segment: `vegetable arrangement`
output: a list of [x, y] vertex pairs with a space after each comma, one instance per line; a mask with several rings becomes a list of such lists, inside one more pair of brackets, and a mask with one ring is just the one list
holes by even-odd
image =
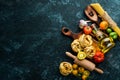
[[[82, 80], [86, 80], [90, 75], [90, 71], [94, 70], [94, 69], [98, 72], [103, 73], [103, 71], [101, 69], [95, 68], [95, 64], [98, 64], [104, 61], [105, 59], [105, 53], [106, 53], [112, 48], [115, 46], [115, 39], [116, 41], [119, 36], [120, 38], [120, 30], [116, 25], [114, 21], [110, 18], [108, 14], [105, 17], [106, 12], [103, 10], [99, 4], [100, 3], [93, 3], [95, 4], [91, 4], [86, 8], [85, 12], [86, 16], [90, 19], [89, 21], [81, 20], [79, 22], [79, 28], [83, 30], [79, 33], [74, 33], [70, 30], [69, 29], [64, 27], [62, 30], [63, 34], [67, 36], [72, 37], [74, 39], [72, 43], [71, 44], [71, 48], [76, 54], [76, 56], [74, 56], [71, 54], [67, 52], [66, 53], [67, 55], [75, 60], [73, 64], [72, 64], [68, 62], [62, 62], [60, 65], [59, 70], [60, 68], [60, 73], [64, 76], [69, 76], [67, 75], [71, 74], [75, 76], [81, 77]], [[92, 23], [90, 26], [87, 22]], [[98, 17], [100, 20], [100, 22], [96, 22], [98, 21]], [[116, 28], [114, 29], [113, 30], [113, 25]], [[98, 16], [99, 13], [101, 17], [99, 17]]]
[[87, 70], [83, 67], [79, 66], [78, 65], [74, 63], [73, 65], [72, 63], [72, 67], [73, 69], [72, 74], [75, 76], [79, 76], [77, 77], [81, 76], [83, 80], [85, 80], [89, 77], [90, 73], [91, 72]]

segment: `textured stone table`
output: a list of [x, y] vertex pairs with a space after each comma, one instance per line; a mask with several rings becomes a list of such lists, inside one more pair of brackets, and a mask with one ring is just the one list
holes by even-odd
[[[87, 19], [85, 16], [83, 11], [87, 5], [91, 4], [89, 3], [99, 2], [103, 7], [109, 14], [118, 24], [120, 27], [120, 7], [120, 0], [0, 0], [0, 80], [81, 80], [71, 75], [66, 77], [62, 76], [59, 72], [59, 64], [63, 61], [68, 61], [72, 63], [73, 60], [67, 57], [65, 54], [66, 51], [72, 51], [70, 45], [71, 41], [73, 40], [61, 34], [61, 29], [63, 25], [68, 27], [74, 31], [75, 32], [79, 32], [80, 30], [78, 27], [78, 21], [81, 19]], [[90, 78], [87, 80], [120, 80], [120, 75], [119, 77], [120, 71], [120, 42], [116, 40], [116, 46], [109, 51], [106, 55], [105, 57], [105, 61], [97, 66], [104, 70], [104, 74], [102, 75], [99, 74], [94, 71], [92, 72]]]

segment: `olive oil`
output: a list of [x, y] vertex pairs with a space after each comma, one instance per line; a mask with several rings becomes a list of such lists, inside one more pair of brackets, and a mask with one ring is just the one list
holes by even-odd
[[102, 48], [102, 52], [104, 53], [108, 52], [111, 48], [115, 46], [115, 44], [112, 38], [111, 37], [107, 37], [103, 39], [102, 39], [100, 43], [100, 45]]
[[97, 39], [99, 43], [99, 47], [100, 47], [102, 52], [105, 53], [109, 51], [112, 47], [114, 47], [115, 44], [112, 38], [107, 36], [107, 35], [98, 29], [97, 29], [95, 25], [92, 25], [95, 31], [94, 34]]

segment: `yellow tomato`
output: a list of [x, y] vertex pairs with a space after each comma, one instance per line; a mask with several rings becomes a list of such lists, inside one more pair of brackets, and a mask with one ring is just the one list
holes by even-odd
[[108, 27], [108, 22], [106, 21], [102, 21], [101, 23], [100, 21], [99, 28], [102, 30], [106, 30]]
[[76, 64], [74, 64], [72, 65], [73, 69], [77, 69], [78, 67], [78, 65]]
[[83, 67], [79, 67], [78, 70], [79, 73], [83, 73], [85, 69]]
[[90, 75], [90, 71], [86, 70], [84, 70], [83, 75], [89, 76]]
[[86, 80], [88, 77], [89, 76], [83, 75], [82, 76], [82, 80]]
[[72, 73], [73, 75], [77, 76], [78, 74], [78, 70], [73, 70]]

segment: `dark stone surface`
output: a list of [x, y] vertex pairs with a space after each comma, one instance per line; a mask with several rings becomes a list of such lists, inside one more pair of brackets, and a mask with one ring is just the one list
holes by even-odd
[[[59, 72], [59, 66], [60, 62], [64, 61], [68, 61], [72, 63], [73, 60], [67, 57], [65, 54], [66, 51], [71, 51], [70, 44], [73, 40], [61, 34], [61, 31], [62, 25], [66, 26], [73, 30], [74, 32], [78, 32], [79, 30], [78, 26], [78, 21], [81, 19], [86, 19], [85, 15], [84, 15], [83, 11], [88, 4], [96, 2], [99, 2], [103, 7], [116, 22], [120, 25], [120, 18], [119, 20], [120, 12], [120, 1], [118, 0], [0, 0], [0, 80], [79, 80], [81, 79], [71, 76], [71, 75], [66, 77], [62, 76]], [[105, 71], [103, 75], [99, 75], [99, 74], [95, 72], [91, 72], [91, 77], [87, 80], [120, 80], [120, 75], [119, 77], [120, 71], [120, 53], [119, 48], [120, 50], [120, 45], [119, 41], [116, 41], [116, 46], [107, 53], [105, 57], [106, 57], [104, 62], [97, 66], [101, 68]]]

